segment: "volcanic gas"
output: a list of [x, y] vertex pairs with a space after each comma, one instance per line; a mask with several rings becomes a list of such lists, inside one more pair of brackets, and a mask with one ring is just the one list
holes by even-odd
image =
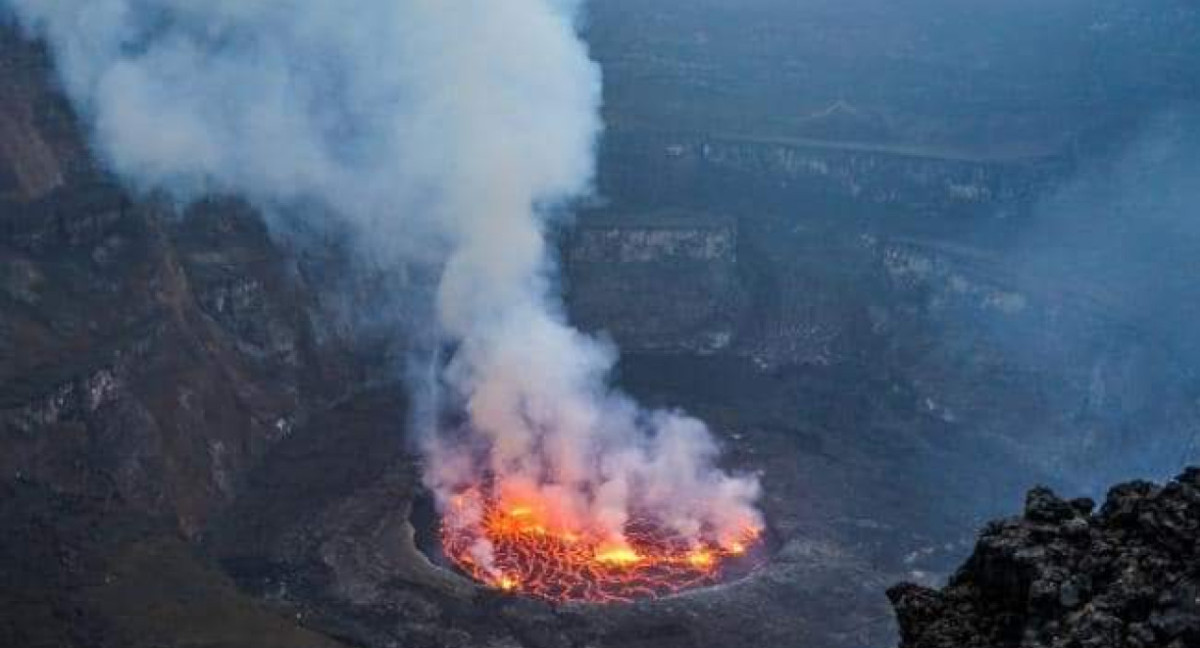
[[620, 538], [610, 538], [594, 529], [566, 527], [553, 521], [553, 502], [509, 501], [489, 497], [477, 488], [457, 494], [443, 514], [441, 537], [444, 553], [455, 566], [478, 581], [501, 591], [559, 602], [574, 601], [601, 603], [660, 597], [720, 582], [732, 571], [747, 568], [761, 541], [761, 529], [749, 521], [736, 535], [719, 542], [715, 540], [689, 541], [649, 515], [631, 517]]

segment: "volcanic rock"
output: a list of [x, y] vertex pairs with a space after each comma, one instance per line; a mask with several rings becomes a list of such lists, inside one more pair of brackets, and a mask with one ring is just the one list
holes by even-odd
[[1200, 468], [1191, 468], [1164, 487], [1138, 481], [1114, 487], [1099, 512], [1094, 514], [1091, 500], [1065, 501], [1046, 488], [1036, 488], [1028, 494], [1024, 516], [992, 523], [984, 530], [973, 555], [941, 591], [904, 583], [888, 591], [902, 628], [903, 648], [1023, 647], [1030, 648], [1185, 647], [1200, 644]]

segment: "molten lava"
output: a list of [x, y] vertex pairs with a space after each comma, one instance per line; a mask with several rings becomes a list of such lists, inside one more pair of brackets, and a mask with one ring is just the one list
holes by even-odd
[[537, 504], [515, 504], [488, 500], [474, 490], [456, 496], [444, 515], [440, 536], [446, 556], [470, 577], [503, 591], [555, 601], [613, 602], [665, 596], [691, 588], [715, 584], [720, 581], [728, 564], [742, 557], [759, 541], [761, 529], [748, 524], [737, 537], [721, 545], [713, 541], [691, 542], [646, 518], [632, 520], [626, 525], [624, 538], [617, 544], [586, 530], [555, 527]]

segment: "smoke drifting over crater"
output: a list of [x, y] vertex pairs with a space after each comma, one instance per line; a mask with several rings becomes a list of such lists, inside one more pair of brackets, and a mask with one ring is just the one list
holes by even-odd
[[[608, 384], [617, 350], [569, 327], [555, 291], [554, 265], [543, 234], [548, 218], [590, 187], [599, 122], [600, 74], [574, 30], [576, 2], [541, 0], [470, 2], [463, 0], [208, 0], [6, 0], [24, 29], [51, 45], [65, 90], [92, 129], [94, 145], [116, 174], [138, 191], [165, 191], [184, 201], [215, 192], [241, 195], [267, 212], [305, 219], [322, 229], [331, 222], [349, 233], [364, 267], [385, 273], [416, 265], [438, 269], [435, 346], [455, 349], [428, 384], [412, 386], [417, 394], [441, 393], [438, 405], [465, 415], [466, 422], [450, 431], [424, 430], [428, 483], [445, 505], [465, 489], [484, 485], [498, 501], [534, 501], [551, 524], [589, 531], [619, 545], [630, 514], [646, 515], [690, 541], [725, 545], [762, 522], [753, 504], [759, 489], [756, 478], [730, 476], [716, 467], [718, 448], [703, 423], [676, 412], [646, 411]], [[481, 538], [477, 558], [486, 562], [489, 548]]]

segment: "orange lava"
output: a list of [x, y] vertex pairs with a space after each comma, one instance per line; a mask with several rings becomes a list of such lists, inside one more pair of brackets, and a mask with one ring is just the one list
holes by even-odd
[[[459, 495], [444, 516], [440, 537], [446, 557], [474, 579], [502, 591], [554, 601], [614, 602], [665, 596], [692, 588], [715, 584], [721, 580], [726, 564], [743, 556], [759, 542], [760, 530], [747, 525], [737, 538], [721, 546], [712, 541], [695, 545], [643, 518], [626, 524], [624, 543], [614, 544], [586, 531], [552, 528], [536, 505], [496, 503], [485, 500], [475, 492]], [[490, 564], [484, 564], [475, 554], [481, 538], [491, 542]], [[481, 520], [473, 525], [462, 512], [470, 509]]]

